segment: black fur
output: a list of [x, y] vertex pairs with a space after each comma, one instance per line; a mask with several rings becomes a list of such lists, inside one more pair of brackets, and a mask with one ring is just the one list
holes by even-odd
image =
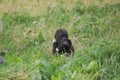
[[52, 52], [54, 55], [57, 51], [59, 54], [68, 53], [66, 54], [71, 54], [71, 52], [73, 56], [74, 52], [74, 48], [70, 39], [69, 40], [68, 32], [64, 29], [58, 29], [55, 33], [55, 41], [53, 43], [53, 47]]

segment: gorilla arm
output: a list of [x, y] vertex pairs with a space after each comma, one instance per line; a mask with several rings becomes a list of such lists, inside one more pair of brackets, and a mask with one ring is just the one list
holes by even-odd
[[58, 46], [57, 48], [56, 46], [56, 51], [61, 52], [63, 52], [63, 48], [64, 49], [69, 53], [75, 54], [74, 53], [74, 48], [70, 39], [66, 40], [68, 41], [65, 41], [59, 45]]
[[64, 46], [68, 43], [64, 42], [66, 43], [60, 43], [62, 44], [58, 45], [58, 42], [53, 42], [53, 46], [52, 53], [55, 54], [56, 52], [56, 51], [61, 53], [62, 52], [62, 48], [64, 48]]
[[70, 50], [73, 55], [75, 51], [74, 50], [74, 46], [73, 48], [72, 42], [73, 41], [69, 40], [68, 41], [70, 45]]
[[55, 54], [56, 52], [56, 48], [58, 47], [58, 43], [57, 42], [53, 42], [52, 54]]

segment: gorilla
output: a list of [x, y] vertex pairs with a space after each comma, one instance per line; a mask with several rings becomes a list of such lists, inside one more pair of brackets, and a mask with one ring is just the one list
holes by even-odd
[[52, 54], [59, 53], [59, 54], [63, 54], [64, 53], [66, 55], [72, 55], [73, 57], [74, 53], [74, 48], [72, 44], [72, 42], [69, 38], [68, 32], [64, 29], [58, 29], [55, 33], [55, 37], [54, 35], [55, 38], [53, 42]]

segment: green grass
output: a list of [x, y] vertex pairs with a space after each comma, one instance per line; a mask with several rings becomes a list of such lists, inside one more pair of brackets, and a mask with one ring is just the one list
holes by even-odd
[[[93, 5], [92, 1], [78, 0], [67, 2], [67, 0], [62, 1], [62, 0], [57, 1], [53, 0], [52, 3], [48, 1], [44, 0], [40, 0], [32, 1], [25, 0], [24, 5], [23, 2], [19, 0], [15, 0], [11, 1], [5, 0], [6, 1], [1, 0], [0, 3], [3, 9], [5, 4], [9, 4], [1, 12], [0, 10], [1, 19], [3, 23], [3, 29], [0, 33], [0, 52], [4, 52], [5, 61], [0, 67], [0, 80], [120, 80], [120, 23], [120, 2], [116, 0], [114, 1], [106, 0], [106, 2], [103, 0], [93, 1], [97, 3]], [[67, 57], [59, 55], [53, 56], [51, 52], [52, 46], [52, 41], [54, 38], [54, 31], [59, 28], [66, 28], [69, 33], [70, 38], [72, 41], [75, 48], [75, 57]], [[22, 4], [21, 8], [18, 7]], [[10, 7], [12, 9], [10, 12]]]

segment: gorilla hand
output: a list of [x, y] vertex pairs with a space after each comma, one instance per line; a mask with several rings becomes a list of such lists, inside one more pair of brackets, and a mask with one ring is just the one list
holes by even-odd
[[69, 45], [68, 41], [64, 41], [63, 44], [65, 46], [69, 46]]

